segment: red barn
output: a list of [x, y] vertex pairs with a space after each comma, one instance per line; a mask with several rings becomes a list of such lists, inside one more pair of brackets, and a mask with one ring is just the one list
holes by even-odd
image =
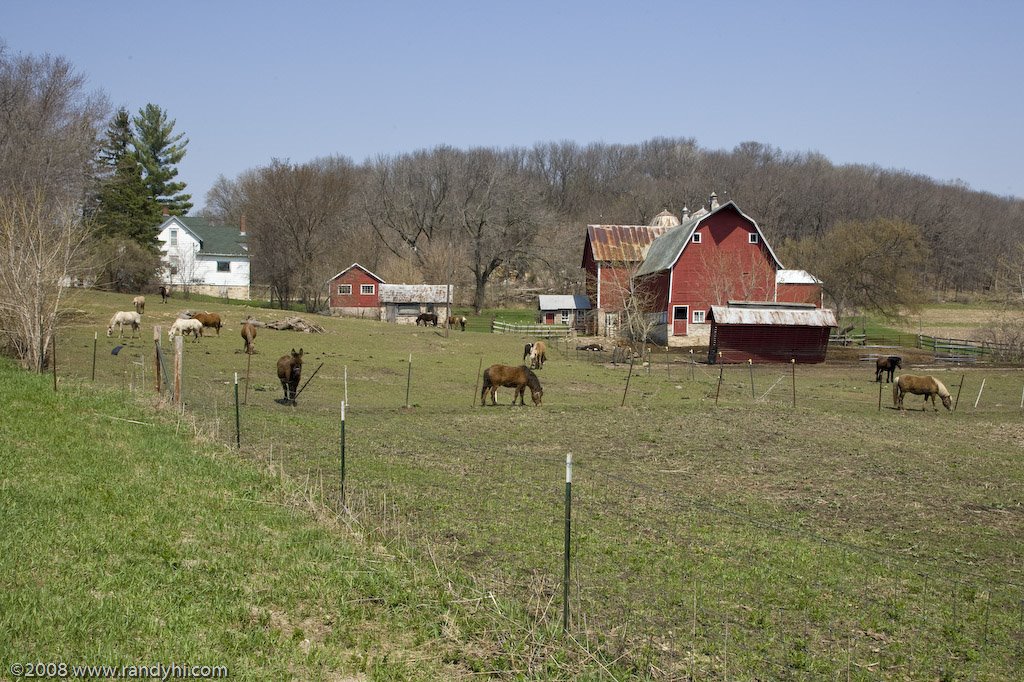
[[353, 264], [333, 277], [329, 281], [329, 307], [332, 312], [347, 316], [365, 317], [380, 319], [380, 285], [384, 284], [384, 280], [357, 263]]
[[708, 317], [711, 326], [708, 359], [709, 363], [778, 362], [819, 363], [824, 361], [830, 333], [837, 325], [833, 311], [815, 308], [814, 304], [730, 301], [727, 306], [712, 305]]

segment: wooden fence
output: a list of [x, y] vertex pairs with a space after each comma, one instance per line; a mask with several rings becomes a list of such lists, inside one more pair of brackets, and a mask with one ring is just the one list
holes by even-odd
[[491, 324], [491, 329], [492, 333], [501, 334], [513, 334], [525, 336], [550, 338], [557, 337], [565, 337], [573, 334], [573, 327], [566, 325], [524, 324], [503, 322], [495, 319]]
[[915, 335], [897, 334], [882, 334], [874, 335], [861, 334], [829, 337], [829, 345], [872, 347], [884, 349], [916, 348], [932, 352], [937, 361], [964, 363], [995, 360], [1017, 362], [1024, 358], [1024, 348], [1018, 345], [939, 337], [920, 334]]

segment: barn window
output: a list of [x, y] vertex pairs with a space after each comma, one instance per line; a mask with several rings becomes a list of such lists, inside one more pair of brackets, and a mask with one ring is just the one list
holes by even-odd
[[706, 311], [700, 310], [693, 310], [692, 322], [695, 324], [700, 324], [705, 323], [705, 319]]
[[755, 232], [748, 234], [748, 243], [753, 244], [754, 244], [758, 243], [759, 239], [759, 235]]
[[701, 233], [697, 232], [695, 232], [692, 237], [692, 242], [696, 244], [697, 243], [701, 243]]
[[217, 261], [216, 268], [218, 272], [230, 272], [230, 261]]
[[375, 285], [371, 284], [361, 284], [360, 287], [360, 295], [373, 295], [375, 291]]
[[352, 295], [352, 284], [339, 284], [337, 288], [337, 295]]
[[396, 311], [397, 315], [415, 317], [421, 313], [420, 306], [417, 304], [398, 304], [396, 307]]

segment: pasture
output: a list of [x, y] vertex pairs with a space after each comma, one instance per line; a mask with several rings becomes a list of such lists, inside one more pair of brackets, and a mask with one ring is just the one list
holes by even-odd
[[[521, 606], [536, 630], [513, 627], [503, 637], [506, 674], [539, 677], [554, 650], [538, 633], [560, 628], [565, 455], [574, 459], [570, 647], [602, 653], [590, 663], [594, 677], [638, 676], [659, 679], [1008, 679], [1024, 664], [1024, 427], [1021, 420], [1024, 373], [1017, 368], [932, 366], [908, 358], [902, 372], [937, 375], [957, 400], [956, 412], [934, 412], [911, 395], [904, 415], [892, 409], [891, 385], [874, 383], [874, 363], [832, 362], [817, 366], [691, 366], [688, 354], [655, 351], [651, 367], [633, 367], [624, 401], [629, 366], [592, 363], [570, 346], [552, 342], [539, 378], [545, 392], [542, 407], [478, 407], [480, 369], [495, 363], [521, 365], [524, 338], [371, 322], [317, 317], [324, 335], [261, 329], [241, 417], [241, 456], [275, 463], [326, 507], [338, 506], [340, 410], [347, 375], [346, 502], [352, 517], [383, 544], [400, 550], [464, 589], [467, 599], [508, 598]], [[99, 330], [96, 380], [147, 403], [157, 400], [152, 387], [153, 323], [169, 325], [179, 306], [147, 305], [141, 339], [107, 339], [102, 333], [113, 311], [129, 307], [130, 296], [86, 292], [69, 304], [81, 310], [57, 342], [58, 375], [89, 382], [95, 331]], [[239, 329], [246, 314], [268, 322], [284, 312], [210, 305], [225, 318], [225, 334], [185, 345], [185, 406], [207, 438], [234, 443], [233, 375], [247, 372]], [[304, 381], [321, 362], [322, 368], [292, 407], [278, 404], [277, 358], [300, 345], [305, 349]], [[498, 403], [511, 402], [511, 390], [498, 390]]]

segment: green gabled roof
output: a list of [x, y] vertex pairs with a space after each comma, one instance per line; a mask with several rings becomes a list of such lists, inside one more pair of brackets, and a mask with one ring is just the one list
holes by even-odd
[[214, 225], [201, 218], [175, 216], [169, 219], [175, 219], [183, 225], [199, 239], [201, 247], [198, 255], [213, 256], [249, 257], [249, 253], [244, 247], [247, 243], [247, 238], [237, 227]]
[[694, 232], [701, 223], [707, 220], [713, 215], [729, 207], [752, 224], [758, 234], [761, 242], [768, 252], [778, 268], [782, 269], [782, 264], [768, 243], [756, 222], [740, 210], [733, 201], [729, 201], [707, 213], [693, 217], [672, 228], [667, 232], [653, 241], [650, 246], [644, 261], [635, 276], [649, 275], [671, 269], [689, 243]]

